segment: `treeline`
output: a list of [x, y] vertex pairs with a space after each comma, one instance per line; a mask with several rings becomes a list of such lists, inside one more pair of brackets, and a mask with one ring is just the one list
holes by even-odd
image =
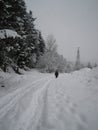
[[53, 35], [49, 35], [47, 38], [45, 43], [46, 47], [45, 51], [43, 55], [40, 55], [37, 65], [38, 68], [43, 72], [50, 72], [48, 73], [54, 72], [57, 68], [59, 72], [65, 72], [67, 65], [67, 61], [62, 55], [58, 54], [57, 50], [57, 46], [56, 41]]
[[26, 6], [24, 0], [1, 0], [0, 3], [0, 68], [2, 68], [5, 72], [7, 71], [7, 67], [10, 66], [18, 73], [19, 73], [19, 68], [25, 69], [29, 68], [36, 67], [42, 71], [51, 72], [55, 71], [55, 69], [59, 68], [59, 71], [63, 72], [65, 69], [66, 64], [66, 60], [62, 56], [57, 53], [57, 46], [54, 38], [51, 34], [47, 39], [47, 41], [44, 40], [40, 31], [35, 28], [35, 24], [34, 23], [36, 19], [36, 18], [33, 17], [32, 12], [32, 11], [27, 12]]
[[[85, 67], [80, 61], [80, 53], [78, 48], [77, 52], [76, 63], [73, 63], [66, 60], [62, 55], [58, 54], [57, 50], [57, 46], [56, 41], [53, 35], [49, 35], [45, 41], [43, 38], [41, 33], [37, 28], [36, 30], [35, 24], [36, 18], [33, 17], [32, 11], [27, 12], [26, 6], [24, 0], [0, 0], [0, 68], [4, 71], [6, 72], [7, 71], [7, 67], [10, 66], [14, 69], [15, 72], [20, 73], [19, 71], [19, 67], [20, 68], [27, 70], [29, 68], [36, 68], [43, 72], [53, 72], [57, 69], [61, 72], [70, 72], [76, 70], [78, 70], [84, 67]], [[87, 68], [92, 68], [91, 64], [89, 62]], [[96, 63], [95, 66], [97, 66]]]

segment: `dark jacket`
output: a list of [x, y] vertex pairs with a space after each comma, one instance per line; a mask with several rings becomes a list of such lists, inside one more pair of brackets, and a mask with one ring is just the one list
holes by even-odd
[[55, 74], [56, 79], [57, 78], [59, 74], [59, 73], [56, 69]]

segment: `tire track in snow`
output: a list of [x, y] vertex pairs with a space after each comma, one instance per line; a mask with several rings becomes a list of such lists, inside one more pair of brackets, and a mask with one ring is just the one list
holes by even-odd
[[[6, 104], [10, 99], [18, 94], [23, 91], [27, 89], [28, 87], [28, 85], [27, 85], [24, 87], [18, 88], [13, 91], [10, 92], [6, 95], [1, 97], [0, 102], [0, 109], [3, 105], [7, 105]], [[34, 85], [42, 80], [46, 79], [46, 78], [42, 78], [40, 79], [35, 81], [30, 84], [29, 86], [30, 88], [33, 84]], [[49, 78], [47, 78], [47, 79], [48, 79]]]
[[42, 97], [41, 97], [39, 102], [39, 106], [42, 106], [40, 108], [40, 112], [38, 107], [38, 110], [36, 112], [35, 117], [37, 117], [37, 120], [33, 123], [35, 124], [31, 126], [30, 130], [34, 129], [35, 130], [41, 130], [42, 127], [42, 130], [44, 130], [43, 126], [48, 130], [47, 128], [47, 124], [48, 120], [47, 122], [48, 114], [48, 90], [50, 86], [50, 84], [48, 84], [47, 87], [43, 92]]
[[42, 111], [40, 111], [40, 107], [39, 104], [40, 106], [40, 101], [41, 97], [44, 93], [45, 92], [47, 87], [52, 79], [50, 79], [46, 82], [45, 83], [45, 84], [33, 94], [31, 103], [30, 104], [27, 110], [23, 113], [18, 122], [17, 121], [18, 126], [15, 127], [15, 130], [28, 130], [29, 126], [30, 128], [31, 122], [33, 127], [32, 129], [33, 130], [33, 129], [36, 130], [35, 127], [36, 129], [36, 126], [39, 121], [39, 119], [41, 115]]
[[32, 84], [23, 88], [18, 89], [12, 93], [12, 92], [8, 94], [8, 95], [3, 97], [2, 99], [1, 97], [0, 104], [0, 119], [15, 105], [18, 101], [20, 99], [29, 91], [30, 91], [30, 90], [35, 88], [36, 90], [36, 86], [34, 87], [31, 86], [34, 85], [41, 84], [39, 83], [45, 79], [46, 81], [46, 78], [42, 78], [42, 79], [34, 81]]
[[[76, 105], [71, 102], [69, 97], [69, 101], [68, 103], [68, 98], [65, 94], [60, 87], [61, 87], [61, 86], [60, 82], [59, 84], [54, 84], [52, 87], [52, 84], [49, 88], [50, 94], [51, 94], [49, 98], [48, 92], [48, 88], [45, 92], [43, 96], [43, 102], [42, 100], [43, 106], [43, 111], [41, 108], [42, 114], [40, 118], [38, 123], [36, 123], [35, 128], [33, 125], [33, 129], [36, 130], [66, 130], [64, 129], [71, 130], [82, 130], [86, 129], [87, 125], [83, 120], [84, 116], [82, 119], [79, 114], [76, 110]], [[58, 88], [59, 86], [59, 90]], [[52, 95], [51, 93], [52, 91]], [[32, 130], [31, 128], [30, 130]]]

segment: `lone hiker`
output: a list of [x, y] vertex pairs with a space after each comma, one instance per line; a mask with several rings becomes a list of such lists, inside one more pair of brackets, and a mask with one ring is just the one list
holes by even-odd
[[59, 73], [57, 69], [55, 72], [55, 77], [57, 78], [59, 75]]

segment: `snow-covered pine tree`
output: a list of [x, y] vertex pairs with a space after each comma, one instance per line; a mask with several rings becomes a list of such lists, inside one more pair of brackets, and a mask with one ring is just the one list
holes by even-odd
[[0, 66], [1, 66], [3, 70], [7, 70], [3, 68], [6, 68], [9, 64], [10, 66], [13, 62], [17, 64], [17, 56], [20, 54], [16, 52], [19, 51], [20, 47], [19, 41], [21, 40], [19, 35], [14, 31], [7, 29], [2, 29], [4, 30], [0, 30], [0, 59], [1, 63]]
[[18, 34], [23, 35], [25, 33], [24, 30], [24, 24], [25, 20], [26, 10], [25, 2], [22, 0], [1, 0], [0, 3], [1, 1], [0, 5], [3, 5], [1, 6], [0, 7], [3, 7], [1, 8], [0, 9], [0, 29], [10, 29], [15, 30]]
[[89, 61], [87, 67], [91, 69], [93, 68], [90, 62]]
[[[10, 44], [12, 49], [11, 48], [9, 52], [7, 52], [8, 57], [11, 57], [16, 64], [20, 67], [23, 68], [25, 66], [31, 67], [36, 65], [35, 64], [40, 54], [43, 53], [44, 48], [43, 48], [45, 45], [43, 41], [43, 39], [39, 32], [35, 27], [34, 24], [35, 18], [33, 18], [31, 10], [29, 13], [26, 10], [26, 8], [24, 0], [1, 0], [0, 3], [0, 29], [8, 29], [13, 30], [19, 34], [21, 36], [17, 38], [16, 37], [12, 37], [10, 40]], [[8, 45], [7, 42], [9, 43], [9, 39], [8, 37], [5, 37], [5, 40], [3, 39], [4, 42], [6, 47], [9, 47], [9, 44]], [[33, 58], [35, 60], [32, 62]], [[6, 33], [5, 34], [6, 36]]]
[[7, 20], [6, 16], [8, 16], [8, 13], [5, 0], [0, 0], [0, 29], [7, 28]]
[[[23, 0], [1, 0], [0, 3], [1, 6], [0, 11], [0, 29], [5, 30], [5, 35], [8, 35], [7, 34], [6, 30], [9, 29], [10, 34], [10, 38], [7, 36], [5, 38], [1, 39], [1, 42], [0, 43], [1, 45], [3, 40], [5, 46], [1, 49], [5, 50], [2, 52], [4, 53], [6, 52], [7, 57], [11, 57], [13, 60], [13, 61], [17, 62], [19, 60], [16, 60], [16, 56], [19, 57], [19, 47], [21, 52], [21, 48], [23, 50], [24, 45], [22, 40], [19, 37], [17, 41], [17, 38], [12, 36], [13, 34], [10, 33], [12, 32], [12, 33], [16, 32], [19, 32], [17, 33], [22, 35], [25, 34], [24, 24], [25, 20], [26, 10], [25, 4]], [[9, 50], [10, 51], [5, 51], [8, 49], [5, 48], [11, 48], [7, 50]], [[18, 56], [17, 56], [15, 52], [18, 52]], [[11, 30], [15, 30], [13, 32]], [[22, 45], [21, 43], [22, 41]], [[15, 47], [17, 48], [14, 48]]]
[[36, 53], [37, 51], [37, 61], [39, 58], [39, 56], [44, 54], [46, 46], [45, 48], [45, 42], [40, 31], [37, 30], [38, 35], [37, 48]]
[[29, 12], [29, 14], [28, 12], [26, 16], [27, 18], [25, 22], [26, 36], [25, 34], [26, 40], [27, 47], [26, 47], [27, 49], [26, 50], [28, 53], [28, 57], [27, 64], [29, 67], [33, 67], [35, 66], [39, 56], [44, 53], [45, 44], [40, 31], [35, 28], [34, 22], [36, 18], [33, 18], [32, 11]]

